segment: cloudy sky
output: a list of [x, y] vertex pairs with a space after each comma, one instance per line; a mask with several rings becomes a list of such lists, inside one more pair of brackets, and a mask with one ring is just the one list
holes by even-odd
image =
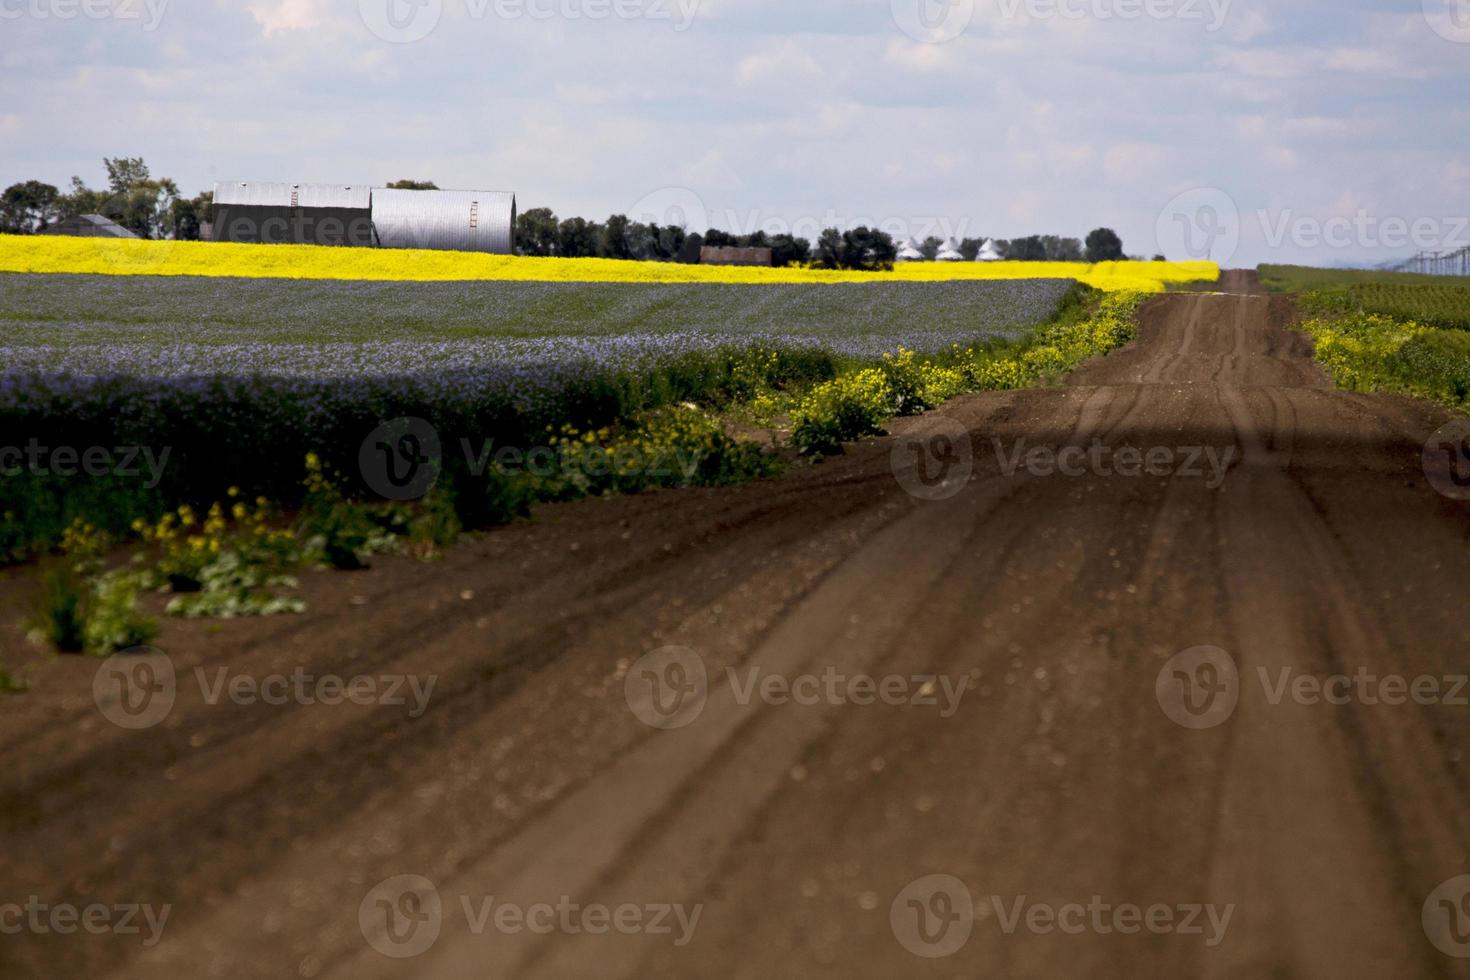
[[561, 215], [678, 217], [739, 231], [876, 223], [922, 236], [1082, 235], [1100, 224], [1118, 228], [1130, 253], [1186, 258], [1206, 250], [1237, 265], [1282, 259], [1326, 263], [1378, 261], [1426, 248], [1470, 245], [1470, 0], [0, 0], [0, 186], [32, 177], [62, 186], [74, 175], [103, 184], [102, 156], [140, 155], [191, 194], [228, 179], [379, 183], [412, 176], [450, 187], [515, 190], [522, 207], [550, 206]]

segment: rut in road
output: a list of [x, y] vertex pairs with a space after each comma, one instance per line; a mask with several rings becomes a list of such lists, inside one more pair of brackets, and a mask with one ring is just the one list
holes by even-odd
[[[165, 896], [176, 906], [165, 941], [121, 958], [100, 943], [32, 941], [0, 952], [23, 973], [44, 961], [119, 976], [850, 977], [951, 976], [1452, 977], [1470, 973], [1428, 943], [1419, 915], [1436, 884], [1468, 871], [1464, 710], [1441, 705], [1273, 704], [1262, 677], [1371, 672], [1409, 676], [1463, 673], [1462, 589], [1470, 564], [1468, 513], [1423, 484], [1419, 450], [1445, 414], [1422, 403], [1332, 391], [1280, 298], [1177, 294], [1149, 302], [1136, 343], [1075, 373], [1065, 388], [968, 396], [829, 463], [743, 488], [582, 502], [458, 550], [439, 567], [392, 566], [351, 583], [325, 582], [302, 621], [243, 624], [224, 642], [178, 633], [180, 670], [227, 665], [253, 674], [305, 661], [317, 672], [437, 675], [433, 707], [417, 720], [378, 709], [249, 711], [207, 705], [183, 684], [170, 722], [146, 742], [96, 725], [79, 741], [85, 696], [47, 705], [28, 699], [0, 731], [33, 749], [0, 782], [16, 890], [65, 882], [68, 893]], [[473, 930], [465, 912], [495, 902], [702, 906], [691, 943], [670, 935]], [[1229, 907], [1225, 935], [1007, 932], [1001, 914], [1025, 902]], [[940, 704], [786, 705], [741, 700], [734, 674], [932, 677], [964, 688], [952, 714]], [[710, 682], [696, 718], [671, 732], [645, 727], [624, 702], [625, 675], [640, 655], [673, 644], [698, 652]], [[1221, 725], [1198, 731], [1175, 724], [1155, 693], [1158, 674], [1177, 654], [1203, 645], [1225, 650], [1238, 670], [1238, 705]], [[936, 873], [965, 883], [976, 905], [969, 939], [947, 959], [922, 959], [900, 941], [891, 907], [912, 881]], [[411, 959], [388, 959], [364, 942], [360, 914], [374, 884], [401, 873], [424, 876], [442, 904], [438, 935]], [[944, 500], [916, 500], [900, 487], [914, 463], [902, 448], [946, 423], [969, 431], [974, 471]], [[1018, 447], [1107, 459], [1075, 476], [1008, 464]], [[1119, 449], [1169, 450], [1175, 471], [1132, 475]], [[1191, 451], [1230, 464], [1221, 481], [1179, 470]]]

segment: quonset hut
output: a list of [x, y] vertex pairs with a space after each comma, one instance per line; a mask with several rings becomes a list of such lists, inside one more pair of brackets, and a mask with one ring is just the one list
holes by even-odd
[[404, 190], [379, 188], [373, 191], [371, 207], [374, 243], [382, 247], [472, 251], [508, 254], [512, 252], [517, 205], [514, 194], [505, 192], [439, 190]]
[[373, 245], [371, 215], [372, 190], [371, 186], [251, 182], [216, 183], [214, 202], [214, 240], [223, 242], [279, 244], [344, 245], [366, 247]]
[[513, 193], [484, 191], [405, 190], [346, 185], [229, 182], [216, 184], [214, 204], [214, 240], [224, 242], [330, 245], [472, 251], [512, 254], [517, 207]]

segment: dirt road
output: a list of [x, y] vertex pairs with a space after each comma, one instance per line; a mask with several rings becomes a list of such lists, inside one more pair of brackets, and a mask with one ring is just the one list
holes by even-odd
[[[491, 533], [429, 566], [394, 560], [362, 575], [322, 574], [303, 584], [313, 610], [302, 618], [206, 626], [170, 623], [160, 640], [177, 692], [157, 725], [130, 732], [108, 721], [93, 701], [95, 662], [55, 659], [35, 665], [30, 694], [0, 701], [2, 902], [170, 906], [158, 943], [141, 934], [63, 935], [30, 927], [0, 938], [3, 976], [566, 978], [608, 977], [1385, 978], [1470, 976], [1467, 885], [1445, 881], [1470, 873], [1469, 711], [1453, 677], [1467, 672], [1470, 509], [1427, 485], [1420, 451], [1446, 414], [1425, 404], [1332, 391], [1288, 322], [1290, 307], [1232, 278], [1235, 295], [1172, 295], [1151, 302], [1134, 346], [1083, 368], [1063, 388], [965, 397], [832, 461], [742, 489], [654, 494], [545, 509], [535, 523]], [[252, 683], [295, 672], [379, 679], [369, 704], [246, 703]], [[1405, 698], [1393, 678], [1438, 682], [1438, 695]]]

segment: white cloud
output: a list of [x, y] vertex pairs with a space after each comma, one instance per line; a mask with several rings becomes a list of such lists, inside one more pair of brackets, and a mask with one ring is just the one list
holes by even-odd
[[285, 31], [308, 30], [318, 26], [322, 20], [321, 0], [253, 0], [247, 5], [247, 9], [261, 26], [266, 37]]

